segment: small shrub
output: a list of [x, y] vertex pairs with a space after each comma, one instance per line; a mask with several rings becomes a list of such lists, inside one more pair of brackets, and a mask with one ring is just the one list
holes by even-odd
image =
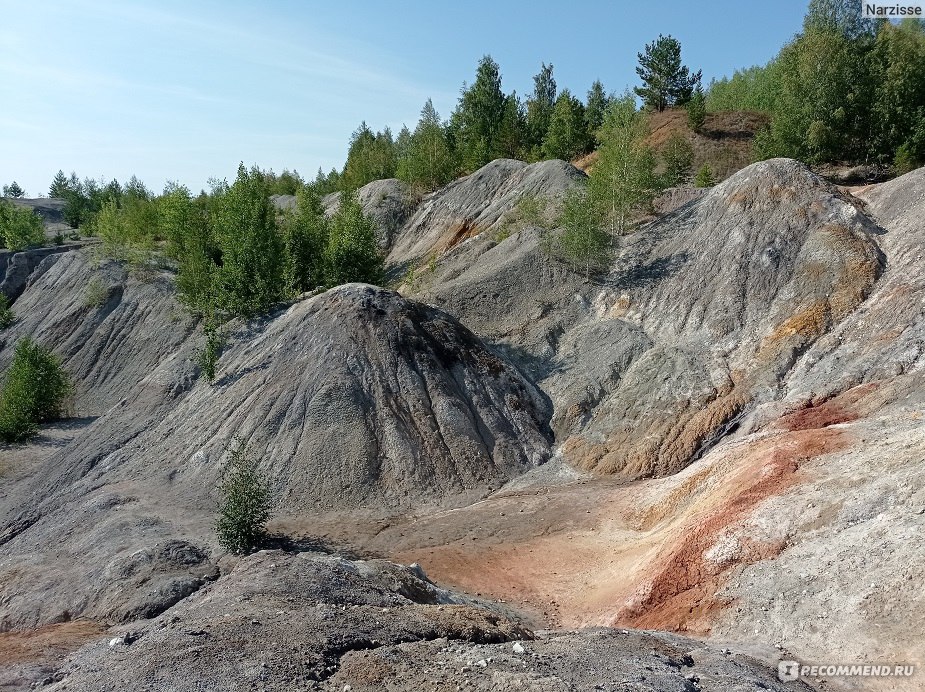
[[92, 277], [84, 289], [83, 300], [84, 306], [91, 309], [98, 309], [104, 305], [108, 296], [108, 287], [97, 277]]
[[204, 326], [205, 343], [199, 352], [197, 360], [199, 367], [210, 383], [214, 382], [216, 374], [217, 365], [223, 344], [223, 340], [216, 323], [214, 316], [210, 314], [206, 319]]
[[39, 423], [56, 420], [64, 415], [66, 403], [73, 390], [72, 385], [58, 358], [49, 350], [37, 344], [27, 337], [17, 343], [14, 358], [6, 373], [0, 393], [0, 440], [7, 442], [20, 442], [34, 435], [37, 431]]
[[704, 163], [697, 172], [694, 182], [695, 186], [699, 188], [704, 188], [713, 186], [715, 183], [712, 170], [708, 164]]
[[233, 442], [228, 461], [225, 466], [219, 488], [221, 496], [216, 524], [216, 531], [219, 543], [224, 549], [236, 554], [246, 554], [258, 548], [266, 534], [266, 523], [271, 516], [272, 500], [269, 480], [259, 469], [256, 460], [249, 455], [245, 443], [236, 438]]
[[12, 325], [15, 321], [16, 317], [9, 305], [9, 301], [5, 294], [0, 293], [0, 331], [4, 330]]

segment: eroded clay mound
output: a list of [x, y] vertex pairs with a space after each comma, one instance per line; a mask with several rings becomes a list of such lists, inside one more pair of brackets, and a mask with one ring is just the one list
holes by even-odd
[[644, 678], [648, 690], [764, 690], [810, 689], [778, 683], [774, 672], [743, 656], [731, 656], [692, 640], [670, 635], [609, 630], [551, 634], [538, 638], [508, 614], [492, 606], [436, 588], [418, 572], [382, 561], [358, 562], [306, 553], [262, 552], [242, 560], [229, 575], [208, 586], [158, 618], [83, 648], [55, 675], [51, 690], [94, 689], [173, 690], [201, 689], [324, 690], [428, 690], [432, 689], [531, 690], [607, 689]]

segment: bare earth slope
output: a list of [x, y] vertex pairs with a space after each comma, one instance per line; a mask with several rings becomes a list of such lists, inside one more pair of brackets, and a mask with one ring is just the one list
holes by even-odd
[[[6, 627], [50, 622], [80, 614], [122, 621], [143, 612], [159, 612], [212, 574], [214, 491], [226, 452], [235, 436], [247, 442], [273, 479], [279, 515], [317, 511], [366, 510], [378, 514], [429, 506], [456, 506], [471, 503], [547, 458], [549, 405], [539, 391], [449, 316], [381, 289], [355, 283], [300, 302], [263, 323], [240, 327], [227, 344], [214, 386], [195, 376], [193, 343], [188, 341], [141, 380], [122, 389], [123, 398], [69, 443], [42, 462], [3, 498], [2, 554], [10, 559], [0, 566], [0, 620]], [[33, 329], [37, 337], [69, 355], [65, 364], [74, 367], [88, 359], [102, 366], [106, 358], [93, 359], [94, 334], [70, 353], [71, 336], [43, 330], [46, 323], [60, 324], [58, 312]], [[106, 343], [129, 344], [144, 337], [147, 325], [116, 332]], [[150, 296], [146, 306], [157, 314], [172, 299]], [[137, 590], [154, 572], [163, 583], [155, 589]], [[172, 547], [171, 539], [182, 538], [183, 545]], [[21, 465], [11, 448], [12, 466]], [[158, 334], [147, 339], [157, 346]]]
[[625, 241], [610, 273], [597, 282], [583, 282], [544, 256], [537, 230], [527, 230], [494, 245], [488, 238], [444, 257], [433, 279], [416, 293], [455, 315], [470, 328], [492, 340], [537, 379], [556, 405], [552, 425], [570, 463], [584, 469], [633, 477], [670, 474], [682, 469], [750, 407], [776, 396], [780, 383], [801, 353], [864, 300], [880, 274], [884, 260], [875, 238], [881, 231], [853, 203], [796, 162], [779, 159], [750, 166], [714, 188], [707, 195], [646, 226]]

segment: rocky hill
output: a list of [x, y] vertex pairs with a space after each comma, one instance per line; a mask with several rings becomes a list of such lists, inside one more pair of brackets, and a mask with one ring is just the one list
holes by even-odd
[[[189, 680], [217, 680], [223, 688], [396, 689], [621, 689], [636, 683], [655, 689], [802, 689], [775, 681], [776, 660], [918, 662], [925, 615], [920, 596], [925, 490], [921, 480], [923, 436], [925, 169], [848, 195], [791, 160], [755, 163], [622, 239], [610, 271], [591, 280], [571, 272], [543, 249], [562, 195], [583, 176], [567, 163], [498, 161], [416, 202], [394, 181], [379, 181], [359, 192], [366, 210], [374, 212], [399, 293], [355, 283], [298, 301], [257, 322], [231, 325], [212, 386], [197, 373], [198, 326], [175, 300], [169, 273], [135, 273], [80, 248], [13, 261], [29, 268], [12, 306], [21, 319], [0, 337], [0, 366], [7, 364], [17, 338], [28, 334], [55, 349], [77, 381], [76, 420], [47, 427], [32, 445], [0, 447], [0, 652], [19, 652], [3, 683], [12, 689], [45, 679], [57, 689], [189, 689]], [[237, 437], [249, 445], [273, 480], [277, 550], [240, 559], [222, 554], [214, 537], [215, 486], [230, 443]], [[62, 642], [48, 660], [20, 652], [39, 636]], [[441, 589], [419, 572], [357, 555], [420, 564]], [[626, 628], [669, 630], [713, 638], [707, 642]], [[89, 641], [62, 666], [63, 654]]]

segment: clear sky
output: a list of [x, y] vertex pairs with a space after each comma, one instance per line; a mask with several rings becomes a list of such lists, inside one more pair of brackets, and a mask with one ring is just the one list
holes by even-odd
[[363, 119], [375, 130], [389, 125], [396, 133], [404, 122], [413, 128], [424, 101], [430, 96], [442, 117], [450, 114], [463, 81], [472, 81], [479, 58], [488, 52], [500, 64], [504, 90], [527, 94], [541, 62], [552, 63], [559, 88], [567, 87], [583, 97], [594, 78], [600, 78], [609, 92], [636, 85], [636, 53], [661, 32], [680, 39], [685, 63], [703, 71], [705, 82], [741, 67], [767, 62], [799, 29], [808, 1], [680, 0], [517, 2], [511, 0], [423, 1], [419, 2], [174, 0], [68, 0], [59, 2], [0, 0], [0, 183], [17, 180], [30, 196], [44, 194], [58, 169], [88, 177], [125, 180], [134, 173], [158, 192], [167, 180], [178, 180], [198, 192], [210, 177], [232, 178], [239, 161], [278, 171], [294, 168], [310, 179], [320, 167], [342, 166], [350, 134]]

